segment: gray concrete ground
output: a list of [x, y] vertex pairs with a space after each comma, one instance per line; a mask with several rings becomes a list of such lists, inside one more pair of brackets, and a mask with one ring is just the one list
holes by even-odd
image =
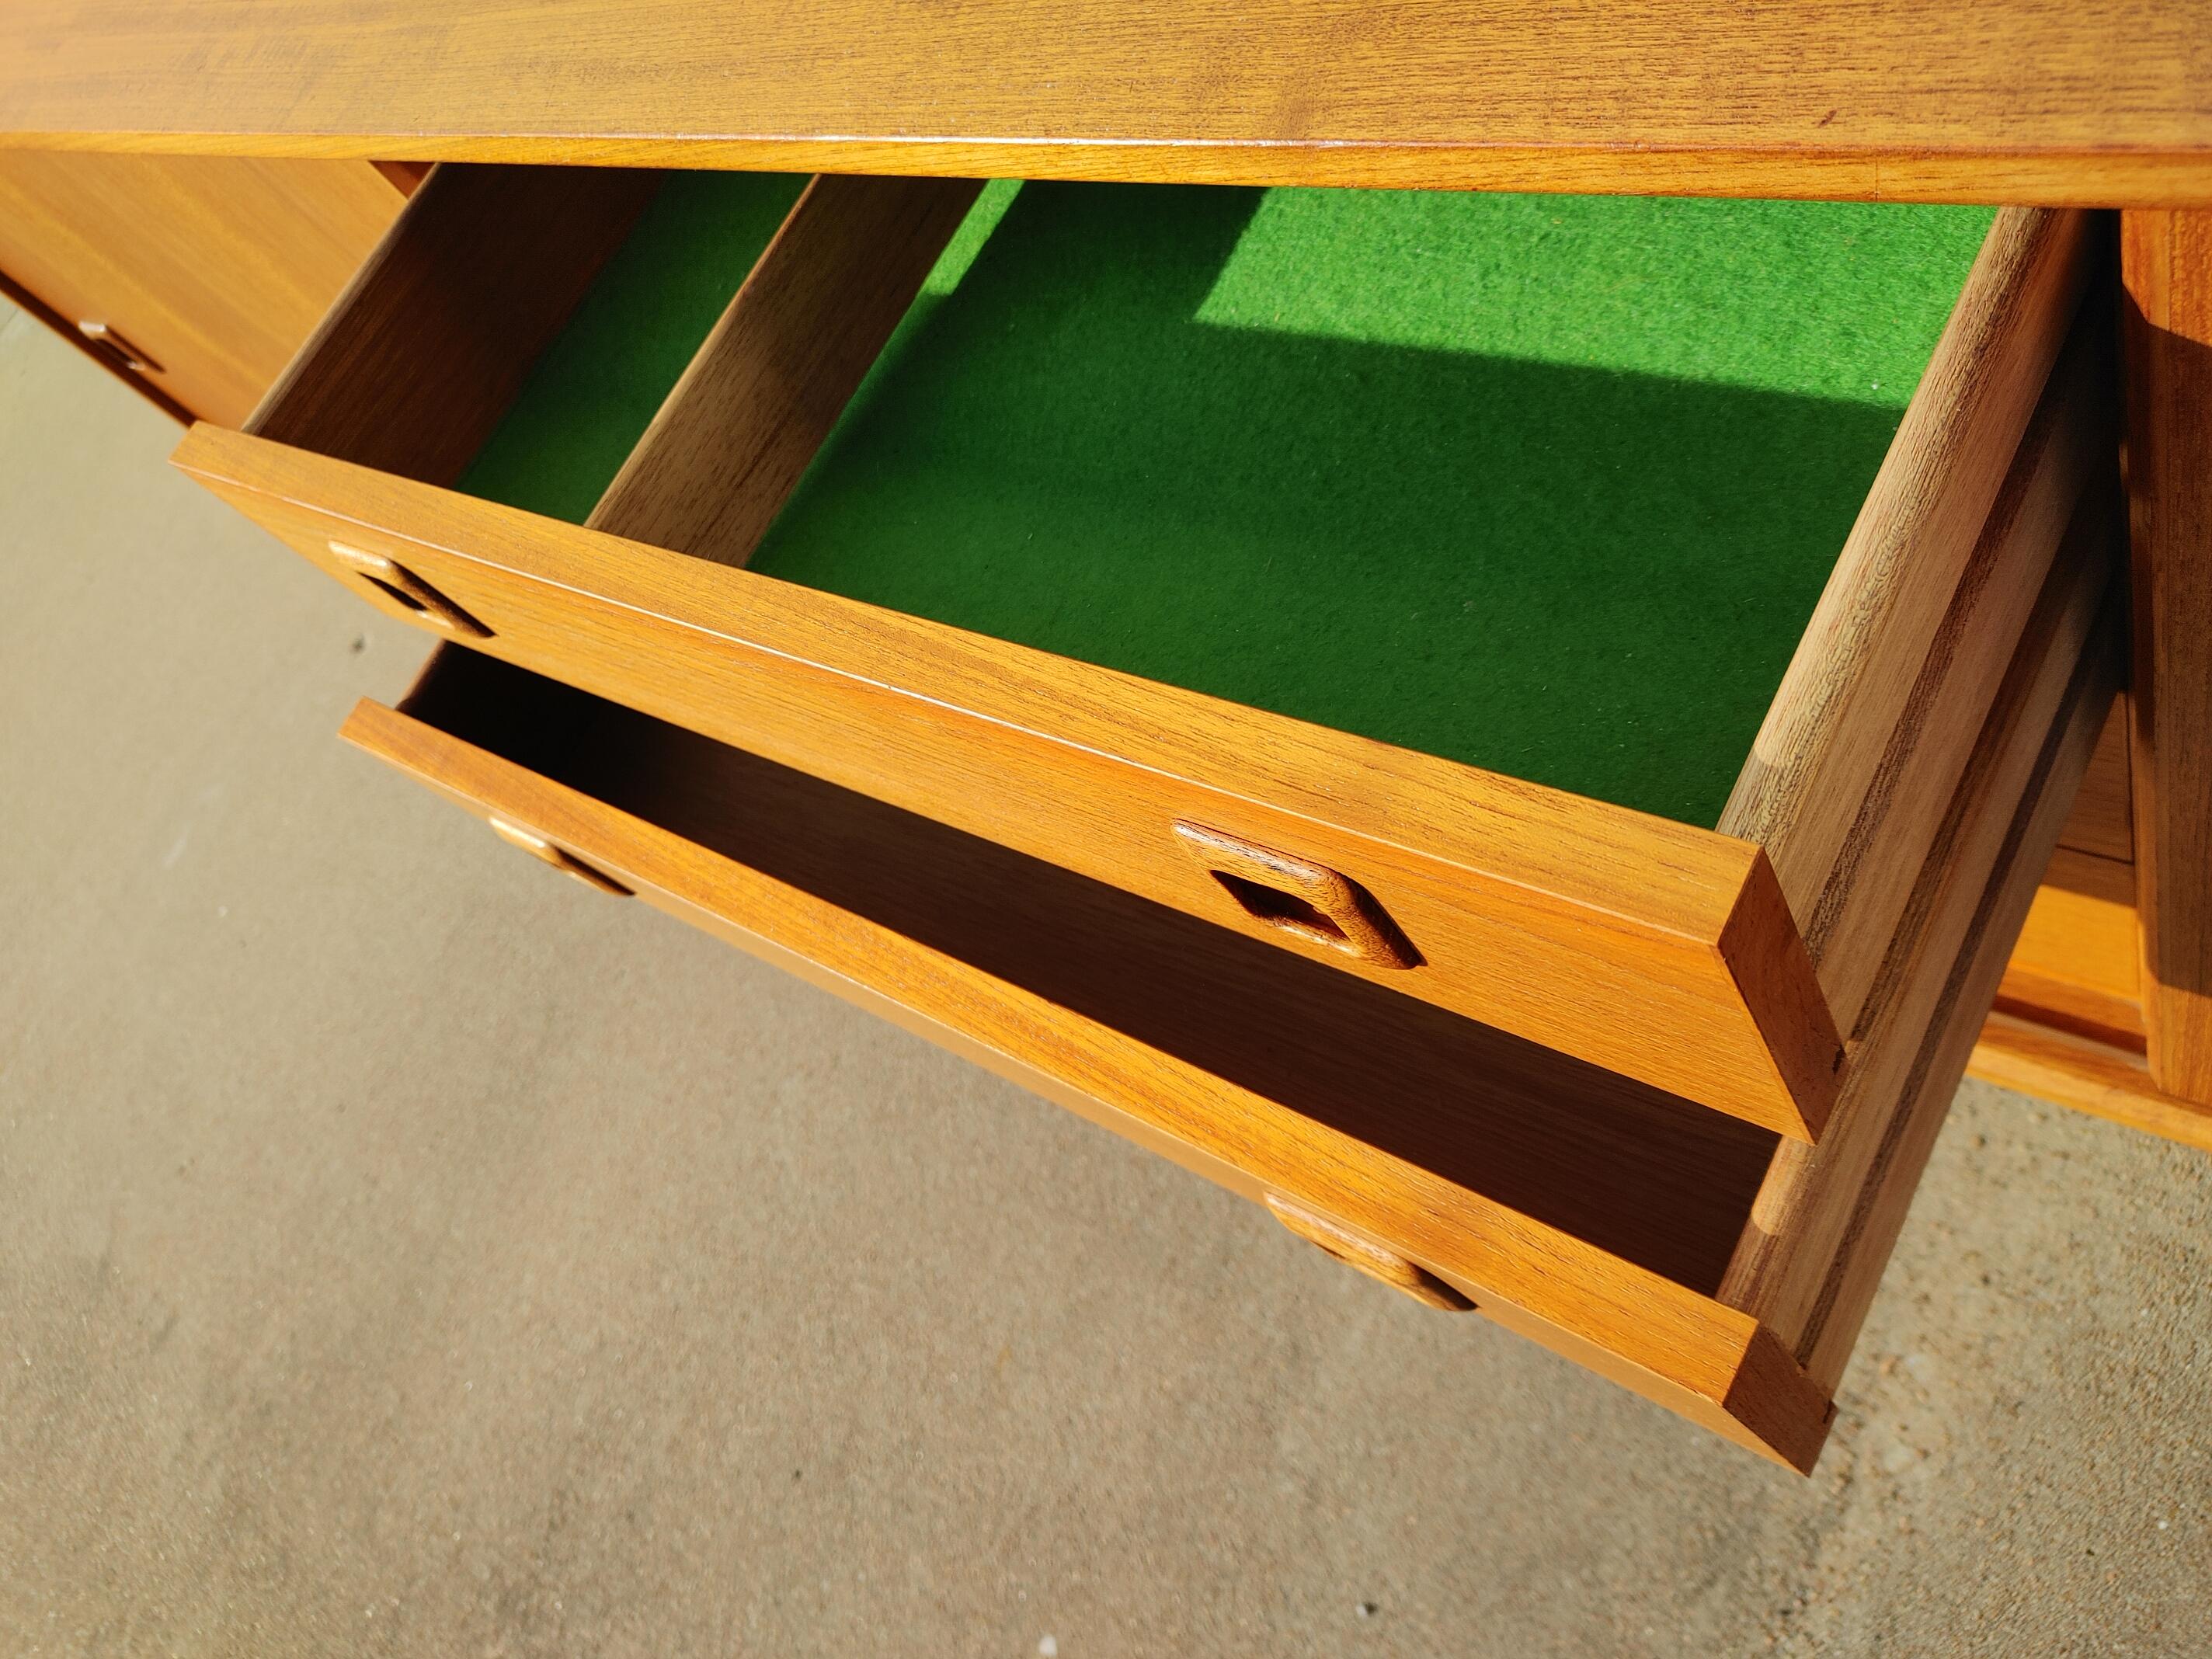
[[593, 899], [331, 737], [355, 696], [398, 693], [425, 651], [162, 465], [174, 428], [20, 316], [0, 326], [0, 1652], [12, 1654], [1559, 1655], [2212, 1651], [2212, 1185], [2204, 1158], [1985, 1087], [1962, 1093], [1844, 1390], [1840, 1428], [1814, 1479], [1788, 1476], [1491, 1326], [1430, 1315], [1295, 1244], [1268, 1218], [1055, 1109], [639, 906]]

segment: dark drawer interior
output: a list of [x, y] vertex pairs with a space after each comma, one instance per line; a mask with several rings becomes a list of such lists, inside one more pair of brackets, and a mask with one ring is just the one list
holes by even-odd
[[1314, 962], [483, 656], [448, 647], [401, 712], [963, 962], [1709, 1296], [1721, 1281], [1776, 1145], [1774, 1134]]

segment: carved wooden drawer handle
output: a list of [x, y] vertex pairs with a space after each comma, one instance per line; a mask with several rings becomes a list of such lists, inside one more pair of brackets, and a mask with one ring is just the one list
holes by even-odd
[[164, 374], [163, 367], [105, 322], [86, 319], [78, 323], [79, 332], [95, 349], [124, 368], [136, 373], [158, 374]]
[[1360, 884], [1327, 867], [1192, 822], [1178, 820], [1174, 828], [1182, 842], [1247, 915], [1276, 930], [1379, 966], [1409, 969], [1421, 964], [1422, 957], [1379, 903]]
[[433, 625], [461, 639], [490, 638], [492, 631], [413, 571], [389, 557], [331, 539], [328, 544], [333, 556], [387, 597]]
[[1407, 1259], [1347, 1231], [1330, 1219], [1271, 1192], [1264, 1200], [1270, 1212], [1289, 1230], [1354, 1269], [1434, 1308], [1454, 1312], [1472, 1310], [1475, 1304], [1452, 1286]]
[[632, 896], [632, 890], [558, 847], [543, 836], [495, 815], [486, 820], [492, 830], [504, 841], [528, 853], [575, 879], [602, 892], [618, 896]]

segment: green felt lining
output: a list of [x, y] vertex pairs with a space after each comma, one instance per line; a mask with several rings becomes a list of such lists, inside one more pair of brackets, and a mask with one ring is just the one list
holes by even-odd
[[583, 522], [805, 185], [804, 175], [671, 173], [555, 341], [543, 352], [512, 407], [455, 486], [463, 492], [574, 523]]
[[[1701, 825], [1714, 823], [1990, 221], [1984, 209], [1035, 184], [991, 185], [753, 560], [763, 573]], [[742, 174], [672, 179], [462, 487], [580, 520], [665, 392], [735, 286], [772, 190]]]

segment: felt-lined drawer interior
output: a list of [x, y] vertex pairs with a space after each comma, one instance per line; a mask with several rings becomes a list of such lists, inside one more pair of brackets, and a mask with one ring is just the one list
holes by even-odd
[[1843, 1092], [1911, 898], [2047, 577], [2098, 542], [2102, 329], [2075, 319], [2100, 246], [2088, 216], [2046, 212], [1086, 186], [442, 168], [242, 436], [196, 428], [179, 461], [323, 564], [427, 625], [639, 709], [1802, 1140], [1818, 1137]]
[[1773, 1459], [1809, 1471], [1826, 1438], [1832, 1395], [1949, 1095], [2111, 696], [2118, 654], [2103, 580], [2083, 574], [2051, 584], [1983, 731], [1982, 760], [1948, 818], [1962, 849], [1920, 883], [1909, 948], [1870, 1034], [1858, 1097], [1818, 1152], [1505, 1032], [473, 651], [445, 645], [397, 709], [364, 702], [345, 726], [349, 739], [488, 819], [500, 836], [605, 893], [633, 894], [903, 1024], [1272, 1208], [1297, 1231], [1436, 1306], [1473, 1308]]
[[[1334, 191], [1098, 186], [1006, 181], [988, 185], [795, 493], [746, 561], [757, 572], [1698, 826], [1714, 827], [1994, 217], [1990, 210]], [[713, 322], [799, 181], [712, 174], [674, 179], [456, 487], [482, 497], [583, 524]]]

